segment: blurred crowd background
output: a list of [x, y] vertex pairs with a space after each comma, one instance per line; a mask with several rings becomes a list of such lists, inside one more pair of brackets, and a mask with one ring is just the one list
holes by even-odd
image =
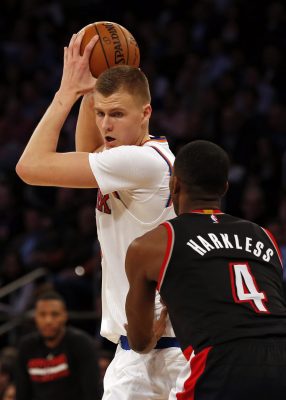
[[[77, 190], [31, 187], [22, 183], [15, 174], [15, 165], [28, 139], [59, 86], [62, 71], [63, 47], [68, 44], [71, 35], [89, 23], [102, 20], [117, 21], [133, 33], [141, 49], [141, 67], [150, 81], [153, 110], [151, 134], [167, 136], [174, 154], [184, 144], [195, 139], [207, 139], [221, 145], [231, 156], [230, 189], [222, 207], [223, 211], [251, 220], [267, 228], [276, 236], [285, 261], [286, 256], [286, 3], [281, 0], [167, 0], [136, 2], [89, 0], [2, 0], [0, 18], [0, 281], [1, 288], [37, 268], [46, 268], [46, 275], [0, 299], [1, 324], [28, 315], [36, 295], [47, 288], [53, 287], [63, 295], [71, 312], [71, 322], [92, 334], [103, 352], [113, 351], [112, 347], [98, 336], [101, 308], [100, 301], [100, 250], [96, 235], [95, 212], [96, 190]], [[8, 365], [1, 354], [12, 353], [20, 337], [32, 327], [28, 317], [19, 325], [0, 336], [0, 376]], [[74, 134], [78, 108], [77, 103], [66, 123], [60, 138], [59, 151], [74, 150]]]

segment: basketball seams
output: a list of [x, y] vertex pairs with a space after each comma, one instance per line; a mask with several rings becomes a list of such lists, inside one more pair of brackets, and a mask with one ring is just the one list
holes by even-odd
[[102, 72], [116, 65], [128, 65], [136, 67], [139, 67], [140, 57], [140, 52], [136, 40], [128, 30], [119, 24], [106, 21], [101, 21], [90, 24], [85, 27], [85, 34], [81, 46], [81, 52], [83, 52], [87, 44], [94, 35], [98, 35], [98, 42], [101, 44], [96, 44], [92, 50], [89, 62], [91, 72], [93, 76], [97, 78]]
[[136, 40], [132, 34], [124, 27], [121, 27], [129, 38], [129, 51], [130, 57], [132, 57], [129, 64], [130, 65], [137, 67], [139, 67], [140, 59], [140, 54], [138, 45]]
[[127, 38], [125, 34], [125, 32], [121, 25], [118, 24], [118, 26], [120, 29], [124, 37], [126, 42], [127, 54], [127, 59], [126, 63], [128, 66], [129, 60], [129, 43]]
[[96, 32], [99, 37], [99, 41], [101, 46], [102, 52], [103, 52], [107, 67], [110, 68], [110, 67], [106, 54], [105, 49], [102, 42], [101, 36], [97, 27], [95, 23], [94, 25], [93, 25], [96, 31]]

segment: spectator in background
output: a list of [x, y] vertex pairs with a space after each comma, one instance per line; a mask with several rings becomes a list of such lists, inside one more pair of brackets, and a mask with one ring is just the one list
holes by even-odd
[[4, 390], [4, 391], [0, 397], [0, 400], [16, 400], [16, 387], [14, 382], [10, 382], [6, 387]]
[[37, 299], [35, 310], [35, 321], [38, 331], [24, 337], [20, 345], [16, 378], [17, 394], [17, 400], [35, 400], [40, 398], [44, 400], [99, 400], [99, 386], [98, 363], [95, 345], [87, 334], [71, 327], [66, 327], [67, 319], [67, 313], [64, 301], [57, 292], [46, 292]]
[[12, 380], [14, 375], [14, 367], [9, 360], [1, 359], [0, 362], [0, 399], [3, 397], [1, 397]]

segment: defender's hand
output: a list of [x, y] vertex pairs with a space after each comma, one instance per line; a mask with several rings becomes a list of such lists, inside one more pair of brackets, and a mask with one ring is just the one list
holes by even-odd
[[155, 338], [156, 336], [157, 341], [161, 338], [165, 331], [166, 327], [168, 313], [166, 307], [163, 307], [158, 320], [154, 320], [153, 331]]

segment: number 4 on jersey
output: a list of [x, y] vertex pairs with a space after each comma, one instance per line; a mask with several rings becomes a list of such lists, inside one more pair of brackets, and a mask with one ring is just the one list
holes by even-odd
[[245, 263], [229, 263], [232, 292], [233, 296], [236, 303], [249, 302], [253, 308], [255, 312], [262, 313], [269, 313], [269, 311], [264, 304], [267, 300], [265, 293], [260, 291], [259, 290], [254, 277], [251, 272], [249, 265]]

